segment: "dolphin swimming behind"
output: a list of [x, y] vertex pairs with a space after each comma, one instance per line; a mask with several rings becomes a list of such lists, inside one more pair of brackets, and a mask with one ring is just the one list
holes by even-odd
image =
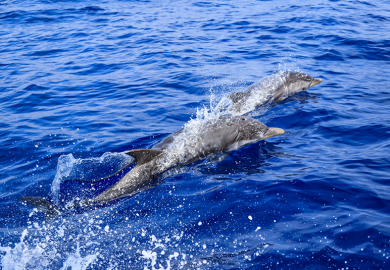
[[314, 78], [307, 74], [300, 72], [285, 71], [283, 72], [278, 72], [266, 77], [251, 85], [245, 90], [242, 92], [236, 92], [229, 95], [225, 98], [221, 100], [220, 104], [228, 104], [228, 112], [234, 115], [244, 115], [252, 111], [259, 106], [268, 103], [279, 102], [297, 93], [308, 89], [322, 82], [323, 80], [319, 78]]

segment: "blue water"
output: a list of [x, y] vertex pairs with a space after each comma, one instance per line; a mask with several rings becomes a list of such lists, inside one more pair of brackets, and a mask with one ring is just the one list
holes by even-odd
[[[0, 269], [390, 269], [390, 3], [386, 1], [253, 1], [166, 1], [62, 1], [6, 0], [0, 2], [0, 184]], [[241, 148], [219, 163], [197, 163], [161, 177], [147, 190], [108, 206], [71, 213], [47, 224], [42, 214], [17, 200], [21, 196], [50, 197], [59, 159], [73, 156], [78, 161], [137, 148], [149, 148], [196, 117], [197, 109], [210, 108], [210, 101], [244, 89], [252, 83], [279, 70], [299, 70], [324, 80], [321, 84], [263, 110], [254, 111], [251, 116], [271, 126], [284, 128], [285, 134]], [[83, 186], [71, 185], [75, 194], [82, 195]]]

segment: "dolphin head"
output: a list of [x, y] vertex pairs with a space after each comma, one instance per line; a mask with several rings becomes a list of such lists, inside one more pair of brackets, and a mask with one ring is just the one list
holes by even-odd
[[276, 91], [272, 100], [277, 102], [281, 101], [294, 94], [298, 92], [306, 90], [322, 82], [322, 79], [318, 78], [314, 78], [307, 74], [300, 72], [284, 72], [284, 82]]
[[225, 116], [220, 118], [220, 124], [219, 129], [223, 131], [218, 136], [216, 139], [222, 140], [222, 150], [223, 152], [235, 150], [243, 146], [265, 139], [275, 136], [283, 134], [284, 130], [280, 128], [271, 128], [267, 126], [263, 123], [255, 119], [249, 117], [239, 116], [241, 117]]

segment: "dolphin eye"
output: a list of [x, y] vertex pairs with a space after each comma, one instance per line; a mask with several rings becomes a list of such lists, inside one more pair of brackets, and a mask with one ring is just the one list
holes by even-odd
[[240, 120], [245, 121], [245, 118], [243, 117], [240, 118], [242, 119]]

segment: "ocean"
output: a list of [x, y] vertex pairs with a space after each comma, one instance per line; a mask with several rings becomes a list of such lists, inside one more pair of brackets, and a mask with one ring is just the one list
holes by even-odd
[[[148, 1], [1, 0], [0, 5], [0, 219], [0, 269], [85, 269], [390, 269], [390, 1], [331, 0], [239, 1], [156, 0]], [[40, 210], [17, 199], [24, 196], [42, 197], [63, 209], [76, 200], [96, 196], [134, 167], [134, 160], [122, 152], [133, 149], [149, 148], [189, 123], [217, 115], [216, 104], [225, 97], [273, 74], [286, 71], [298, 71], [323, 79], [322, 83], [279, 102], [255, 109], [247, 115], [270, 126], [285, 129], [285, 134], [242, 147], [219, 162], [199, 161], [165, 173], [152, 181], [139, 193], [100, 207], [79, 207], [47, 223]]]

